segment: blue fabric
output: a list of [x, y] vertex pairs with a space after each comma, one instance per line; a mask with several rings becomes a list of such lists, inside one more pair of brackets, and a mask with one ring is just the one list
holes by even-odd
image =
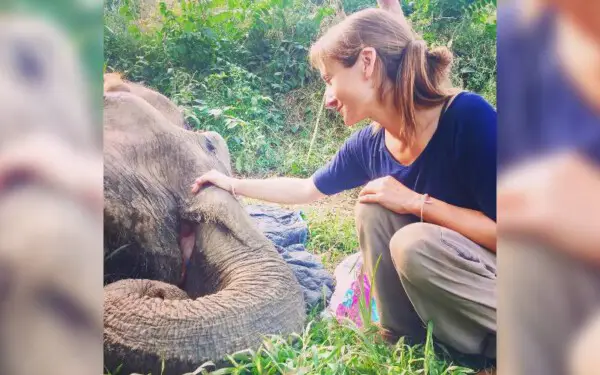
[[275, 246], [277, 250], [293, 271], [303, 290], [307, 310], [311, 310], [319, 304], [324, 302], [328, 304], [333, 293], [334, 287], [334, 279], [314, 255], [306, 251], [305, 244], [308, 237], [308, 228], [299, 211], [292, 211], [268, 205], [247, 205], [246, 210], [258, 228]]
[[576, 149], [600, 164], [600, 113], [595, 113], [584, 101], [561, 69], [555, 49], [555, 25], [553, 11], [548, 11], [534, 24], [525, 29], [518, 24], [518, 9], [508, 7], [499, 14], [498, 33], [498, 105], [501, 109], [499, 133], [499, 145], [498, 164], [500, 173], [514, 164], [531, 158], [568, 149]]
[[480, 211], [495, 221], [496, 217], [496, 181], [497, 115], [495, 109], [479, 95], [473, 93], [465, 92], [458, 95], [444, 113], [432, 138], [417, 160], [409, 166], [405, 166], [396, 161], [385, 145], [385, 133], [382, 129], [373, 135], [372, 124], [354, 133], [345, 143], [332, 160], [313, 175], [314, 184], [323, 194], [330, 195], [360, 186], [379, 177], [392, 176], [409, 188], [421, 194], [426, 194], [450, 204]]

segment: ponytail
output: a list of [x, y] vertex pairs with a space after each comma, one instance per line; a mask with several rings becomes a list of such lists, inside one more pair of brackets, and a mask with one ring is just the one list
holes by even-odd
[[395, 106], [401, 114], [403, 124], [399, 138], [410, 144], [415, 139], [417, 126], [415, 113], [418, 107], [430, 107], [440, 104], [448, 97], [448, 93], [442, 88], [442, 82], [448, 76], [447, 70], [451, 63], [452, 56], [448, 49], [441, 47], [429, 51], [424, 40], [413, 39], [408, 42], [401, 53], [400, 62], [396, 75], [395, 86], [393, 93]]

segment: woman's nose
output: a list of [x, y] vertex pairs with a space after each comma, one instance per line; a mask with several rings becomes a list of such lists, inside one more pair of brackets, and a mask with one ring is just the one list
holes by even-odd
[[327, 91], [326, 90], [325, 97], [325, 104], [326, 108], [337, 108], [337, 99], [331, 92]]

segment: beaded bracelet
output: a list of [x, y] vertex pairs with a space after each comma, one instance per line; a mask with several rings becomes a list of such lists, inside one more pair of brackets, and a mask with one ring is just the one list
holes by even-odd
[[421, 204], [420, 217], [422, 223], [424, 221], [423, 217], [425, 204], [429, 204], [432, 202], [427, 199], [430, 198], [429, 194], [424, 194], [423, 193], [422, 198], [423, 196]]
[[238, 200], [237, 194], [236, 196], [234, 184], [232, 181], [230, 185], [231, 189], [231, 192], [236, 200], [237, 198]]

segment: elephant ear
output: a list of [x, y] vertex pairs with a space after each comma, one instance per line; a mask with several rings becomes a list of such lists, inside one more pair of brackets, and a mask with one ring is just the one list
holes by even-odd
[[246, 212], [239, 201], [230, 193], [222, 189], [215, 186], [208, 186], [201, 189], [199, 193], [189, 199], [184, 209], [181, 213], [181, 218], [198, 224], [209, 223], [213, 223], [218, 225], [229, 231], [232, 236], [245, 245], [250, 248], [264, 247], [270, 243], [259, 231]]

